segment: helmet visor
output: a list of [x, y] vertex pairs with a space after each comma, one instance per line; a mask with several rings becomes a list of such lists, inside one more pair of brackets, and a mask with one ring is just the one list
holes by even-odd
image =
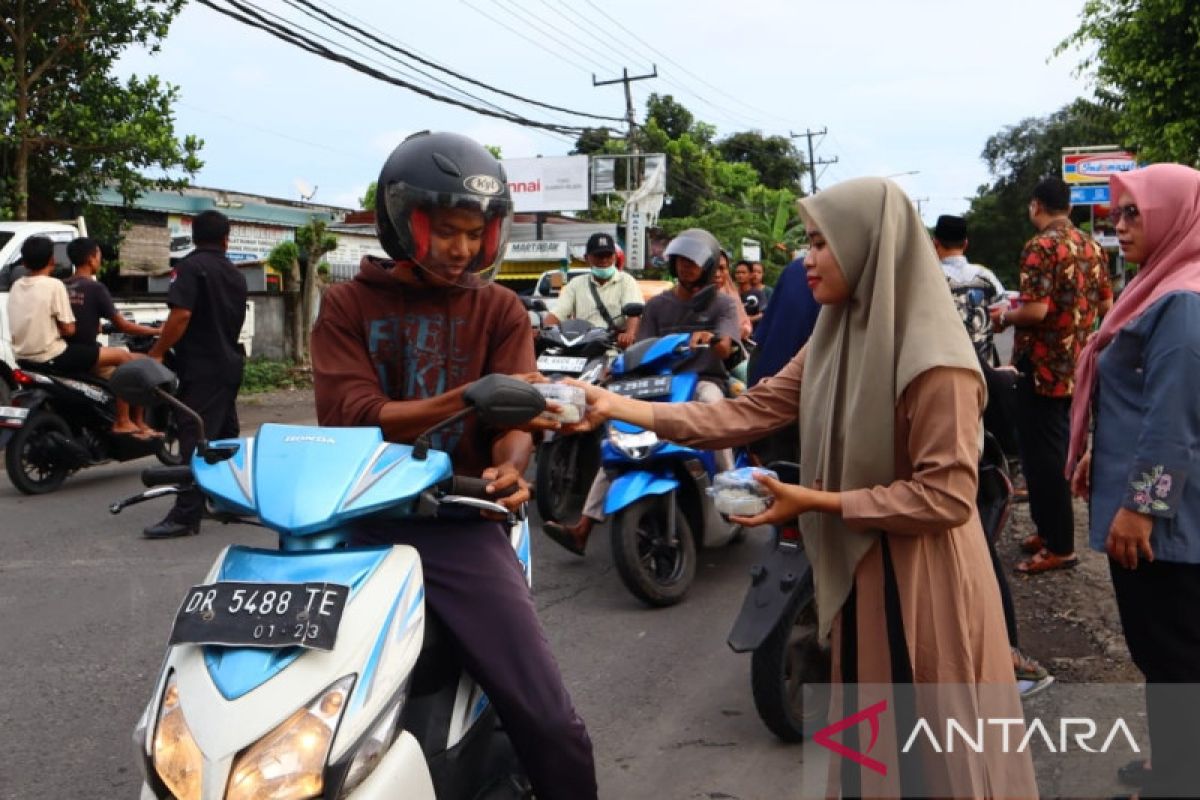
[[458, 193], [434, 192], [397, 181], [385, 188], [384, 206], [392, 227], [412, 261], [425, 272], [431, 283], [462, 288], [481, 288], [491, 282], [498, 272], [508, 238], [512, 216], [512, 204], [510, 198], [466, 192]]

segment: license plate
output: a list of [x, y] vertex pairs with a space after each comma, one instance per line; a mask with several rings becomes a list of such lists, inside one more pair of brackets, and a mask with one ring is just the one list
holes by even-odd
[[656, 376], [656, 377], [632, 379], [613, 382], [605, 387], [615, 393], [634, 398], [641, 399], [664, 396], [670, 393], [672, 382], [672, 376]]
[[326, 583], [274, 583], [221, 582], [213, 584], [194, 586], [188, 592], [177, 614], [169, 644], [196, 644], [267, 648], [299, 647], [323, 650], [333, 650], [349, 590], [345, 585]]
[[18, 428], [22, 426], [27, 418], [30, 410], [26, 408], [7, 406], [0, 406], [0, 427], [11, 427]]
[[550, 356], [543, 356], [537, 358], [537, 367], [540, 371], [581, 373], [586, 366], [588, 359], [584, 357]]

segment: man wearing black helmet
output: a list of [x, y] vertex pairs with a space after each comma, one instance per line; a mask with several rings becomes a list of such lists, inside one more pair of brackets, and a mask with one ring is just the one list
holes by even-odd
[[[513, 212], [503, 168], [481, 145], [455, 134], [425, 132], [405, 139], [386, 161], [377, 184], [376, 216], [379, 239], [393, 260], [365, 257], [355, 280], [332, 286], [324, 296], [312, 340], [315, 391], [319, 424], [338, 426], [379, 425], [388, 441], [411, 443], [418, 434], [464, 408], [463, 393], [471, 382], [490, 373], [534, 373], [535, 365], [526, 312], [515, 294], [492, 283]], [[543, 633], [520, 566], [499, 522], [433, 521], [396, 527], [364, 527], [355, 533], [359, 543], [410, 544], [420, 551], [429, 606], [459, 642], [465, 665], [495, 705], [539, 798], [594, 798], [597, 794], [591, 742], [573, 707]], [[433, 436], [433, 446], [450, 454], [457, 473], [485, 477], [496, 494], [515, 485], [519, 491], [496, 501], [514, 510], [531, 496], [521, 476], [533, 451], [527, 431], [488, 429], [472, 417]]]
[[[698, 356], [697, 370], [702, 378], [697, 385], [695, 399], [701, 402], [715, 402], [724, 398], [728, 375], [724, 363], [731, 355], [741, 329], [736, 303], [728, 294], [716, 290], [713, 279], [722, 252], [718, 241], [707, 231], [695, 228], [683, 231], [672, 240], [665, 251], [671, 276], [678, 280], [675, 287], [652, 298], [646, 303], [637, 334], [638, 340], [683, 332], [692, 333], [692, 346], [707, 345], [707, 350]], [[604, 519], [603, 505], [610, 484], [606, 474], [600, 470], [593, 482], [580, 519], [570, 525], [546, 520], [542, 528], [551, 539], [576, 555], [583, 556], [592, 529]], [[718, 471], [733, 468], [732, 453], [727, 449], [714, 453]]]

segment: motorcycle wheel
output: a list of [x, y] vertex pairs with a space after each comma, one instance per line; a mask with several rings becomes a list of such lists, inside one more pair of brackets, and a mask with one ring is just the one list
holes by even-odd
[[538, 512], [543, 520], [562, 522], [573, 520], [579, 516], [599, 466], [599, 445], [594, 436], [588, 435], [558, 436], [540, 448], [537, 456], [535, 486], [535, 496]]
[[48, 438], [53, 432], [69, 438], [72, 433], [63, 420], [51, 413], [40, 411], [31, 415], [15, 433], [5, 449], [5, 465], [10, 481], [22, 493], [32, 495], [52, 492], [61, 486], [70, 471], [66, 466], [53, 462], [48, 451]]
[[811, 603], [801, 607], [794, 599], [774, 629], [752, 654], [751, 675], [753, 698], [757, 712], [768, 729], [784, 742], [799, 742], [804, 739], [806, 729], [812, 731], [823, 727], [828, 708], [828, 688], [830, 677], [830, 657], [819, 645], [815, 606]]
[[664, 607], [676, 604], [683, 600], [694, 579], [697, 566], [696, 544], [683, 510], [676, 507], [676, 543], [667, 541], [669, 504], [675, 502], [675, 493], [663, 496], [654, 496], [641, 499], [614, 515], [611, 526], [611, 546], [617, 571], [624, 585], [635, 597], [652, 606]]
[[0, 405], [9, 405], [11, 400], [11, 389], [7, 383], [3, 378], [0, 378]]
[[169, 409], [156, 410], [152, 413], [148, 412], [151, 426], [165, 434], [163, 439], [155, 453], [156, 458], [165, 466], [177, 466], [182, 465], [184, 461], [180, 447], [178, 427], [174, 413]]

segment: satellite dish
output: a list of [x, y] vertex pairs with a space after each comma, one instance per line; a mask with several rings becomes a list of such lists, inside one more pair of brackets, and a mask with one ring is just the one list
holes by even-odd
[[293, 183], [300, 196], [300, 200], [308, 202], [314, 196], [318, 187], [311, 186], [304, 180], [300, 178], [296, 178]]

